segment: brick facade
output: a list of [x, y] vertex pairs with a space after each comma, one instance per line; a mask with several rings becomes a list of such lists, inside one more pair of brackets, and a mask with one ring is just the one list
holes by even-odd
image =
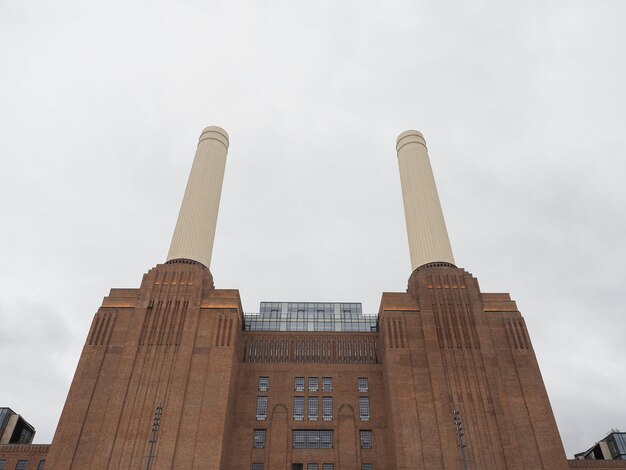
[[[153, 469], [182, 468], [241, 470], [260, 462], [270, 470], [292, 469], [291, 464], [333, 463], [336, 469], [359, 469], [366, 462], [378, 470], [429, 468], [462, 468], [451, 411], [458, 409], [463, 422], [470, 468], [507, 469], [568, 469], [567, 460], [523, 318], [507, 294], [482, 294], [472, 274], [450, 265], [425, 266], [412, 273], [405, 293], [384, 293], [379, 310], [379, 332], [243, 332], [239, 291], [215, 289], [209, 270], [197, 263], [162, 264], [147, 272], [139, 289], [113, 289], [94, 317], [48, 458], [48, 469], [95, 469], [140, 468], [146, 463], [153, 416], [158, 403], [164, 406]], [[332, 448], [294, 449], [293, 430], [333, 430]], [[322, 420], [322, 397], [333, 397], [332, 421]], [[359, 419], [359, 398], [369, 398], [371, 419]], [[267, 396], [267, 419], [256, 419], [258, 396]], [[318, 420], [308, 420], [308, 402], [312, 396], [319, 400]], [[295, 396], [304, 398], [304, 419], [294, 420]], [[360, 434], [363, 430], [372, 432], [372, 449], [361, 449]], [[254, 448], [254, 429], [266, 430], [264, 448]], [[310, 376], [319, 378], [319, 391], [309, 392], [306, 382]], [[305, 377], [305, 391], [294, 391], [294, 377]], [[368, 392], [358, 392], [357, 378], [368, 378]], [[333, 392], [322, 391], [322, 378], [332, 378]], [[269, 378], [268, 391], [258, 391], [259, 376]]]

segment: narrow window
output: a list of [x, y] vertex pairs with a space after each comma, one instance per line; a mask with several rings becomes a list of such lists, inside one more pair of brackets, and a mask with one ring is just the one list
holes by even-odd
[[318, 397], [309, 397], [308, 400], [309, 400], [308, 413], [308, 419], [312, 421], [316, 421], [318, 420], [319, 408], [319, 401]]
[[304, 397], [294, 397], [294, 404], [293, 419], [297, 421], [302, 421], [304, 418]]
[[269, 390], [269, 377], [259, 377], [258, 388], [259, 391], [266, 392]]
[[264, 470], [264, 464], [262, 463], [253, 463], [252, 466], [252, 470]]
[[294, 390], [297, 392], [303, 392], [304, 390], [304, 377], [295, 377], [294, 384]]
[[[2, 459], [0, 459], [0, 470], [4, 470], [5, 468], [6, 460]], [[0, 418], [0, 423], [1, 425], [2, 421]], [[0, 417], [1, 418], [2, 418], [1, 414]]]
[[40, 460], [38, 465], [37, 470], [44, 470], [46, 460]]
[[27, 470], [28, 460], [18, 460], [17, 464], [16, 465], [15, 470]]
[[371, 449], [372, 447], [372, 431], [370, 430], [361, 430], [360, 433], [360, 438], [361, 448], [366, 449]]
[[256, 448], [261, 449], [265, 447], [266, 429], [255, 429], [254, 432], [254, 445], [253, 443], [254, 448]]
[[332, 378], [328, 377], [324, 377], [323, 380], [323, 392], [332, 392], [333, 388], [332, 382]]
[[331, 421], [333, 418], [333, 398], [331, 397], [323, 397], [322, 401], [323, 413], [323, 420], [326, 421]]
[[371, 463], [363, 463], [361, 469], [364, 470], [374, 470], [373, 464]]
[[267, 396], [261, 396], [257, 397], [257, 402], [256, 419], [259, 420], [266, 420], [267, 416], [267, 412], [268, 398]]
[[312, 392], [317, 392], [319, 387], [318, 378], [316, 377], [309, 377], [308, 382], [309, 391]]
[[364, 378], [362, 377], [357, 379], [359, 393], [366, 393], [369, 391], [368, 382], [368, 378]]
[[363, 421], [369, 421], [370, 419], [370, 409], [369, 398], [367, 397], [360, 397], [359, 400], [359, 408], [360, 420]]
[[334, 470], [334, 464], [332, 463], [324, 463], [322, 466], [322, 470]]

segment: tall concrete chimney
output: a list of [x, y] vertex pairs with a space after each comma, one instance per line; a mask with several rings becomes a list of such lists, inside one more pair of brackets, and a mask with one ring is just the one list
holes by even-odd
[[215, 126], [210, 126], [203, 130], [200, 137], [169, 251], [167, 261], [178, 259], [187, 259], [196, 261], [209, 268], [211, 260], [221, 193], [229, 141], [228, 135], [225, 130]]
[[408, 130], [398, 135], [396, 148], [399, 166], [412, 270], [428, 263], [437, 262], [446, 262], [454, 265], [454, 260], [437, 191], [424, 137], [421, 133], [415, 130]]

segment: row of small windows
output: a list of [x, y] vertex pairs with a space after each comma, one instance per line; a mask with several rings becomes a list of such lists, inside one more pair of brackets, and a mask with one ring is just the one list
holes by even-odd
[[294, 449], [329, 449], [333, 448], [333, 430], [306, 429], [304, 430], [292, 430], [292, 441]]
[[[320, 467], [318, 463], [306, 463], [306, 470], [320, 470]], [[323, 463], [321, 466], [321, 470], [334, 470], [334, 463]], [[264, 463], [252, 463], [252, 470], [264, 470]], [[374, 470], [374, 467], [372, 463], [363, 463], [361, 466], [361, 470]], [[300, 463], [293, 463], [291, 469], [294, 470], [304, 470], [304, 464]]]
[[[293, 419], [297, 421], [304, 421], [305, 397], [294, 397]], [[331, 421], [333, 418], [333, 397], [322, 397], [322, 419], [325, 421]], [[317, 421], [319, 417], [319, 397], [308, 397], [308, 420], [313, 421]]]
[[[369, 392], [368, 378], [364, 377], [359, 377], [357, 380], [357, 388], [360, 393], [365, 393]], [[308, 377], [308, 392], [315, 392], [319, 391], [319, 377]], [[322, 377], [322, 392], [333, 392], [333, 382], [331, 377]], [[269, 377], [265, 376], [260, 376], [258, 383], [258, 390], [264, 392], [269, 391]], [[295, 377], [294, 382], [294, 391], [299, 392], [305, 391], [305, 377]]]
[[[305, 397], [301, 396], [296, 396], [293, 400], [293, 419], [296, 421], [303, 421], [305, 416]], [[256, 407], [256, 420], [263, 421], [267, 419], [268, 401], [268, 396], [258, 396]], [[371, 418], [371, 414], [369, 397], [359, 397], [359, 419], [362, 421], [369, 421]], [[322, 421], [333, 421], [333, 397], [322, 397]], [[308, 399], [308, 421], [317, 421], [319, 418], [319, 397], [311, 396]]]
[[[27, 470], [28, 468], [29, 461], [27, 460], [18, 460], [17, 464], [16, 465], [15, 470]], [[37, 466], [37, 470], [44, 470], [46, 460], [40, 460]], [[0, 459], [0, 470], [10, 470], [6, 468], [6, 460], [2, 459], [1, 461]]]
[[[293, 448], [332, 448], [332, 439], [333, 437], [332, 430], [303, 430], [303, 431], [293, 431]], [[253, 447], [259, 449], [265, 448], [266, 436], [266, 429], [254, 429], [254, 440]], [[372, 435], [372, 430], [360, 430], [360, 440], [361, 448], [366, 449], [371, 449], [373, 444]], [[325, 445], [320, 445], [325, 442]]]

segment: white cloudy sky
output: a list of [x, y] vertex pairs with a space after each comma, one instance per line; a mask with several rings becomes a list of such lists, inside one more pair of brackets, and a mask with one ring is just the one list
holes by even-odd
[[626, 302], [625, 298], [626, 170], [626, 4], [622, 1], [475, 1], [469, 2], [369, 1], [227, 2], [191, 1], [55, 1], [0, 0], [0, 403], [21, 412], [38, 430], [36, 442], [50, 442], [92, 317], [110, 287], [137, 287], [144, 272], [165, 258], [199, 134], [204, 125], [221, 125], [232, 136], [212, 265], [216, 287], [239, 288], [246, 311], [257, 311], [259, 300], [361, 300], [367, 312], [377, 312], [381, 291], [404, 291], [410, 270], [395, 150], [397, 133], [415, 127], [426, 135], [457, 264], [477, 276], [484, 292], [510, 292], [526, 319], [568, 455], [584, 450], [613, 427], [626, 428]]

